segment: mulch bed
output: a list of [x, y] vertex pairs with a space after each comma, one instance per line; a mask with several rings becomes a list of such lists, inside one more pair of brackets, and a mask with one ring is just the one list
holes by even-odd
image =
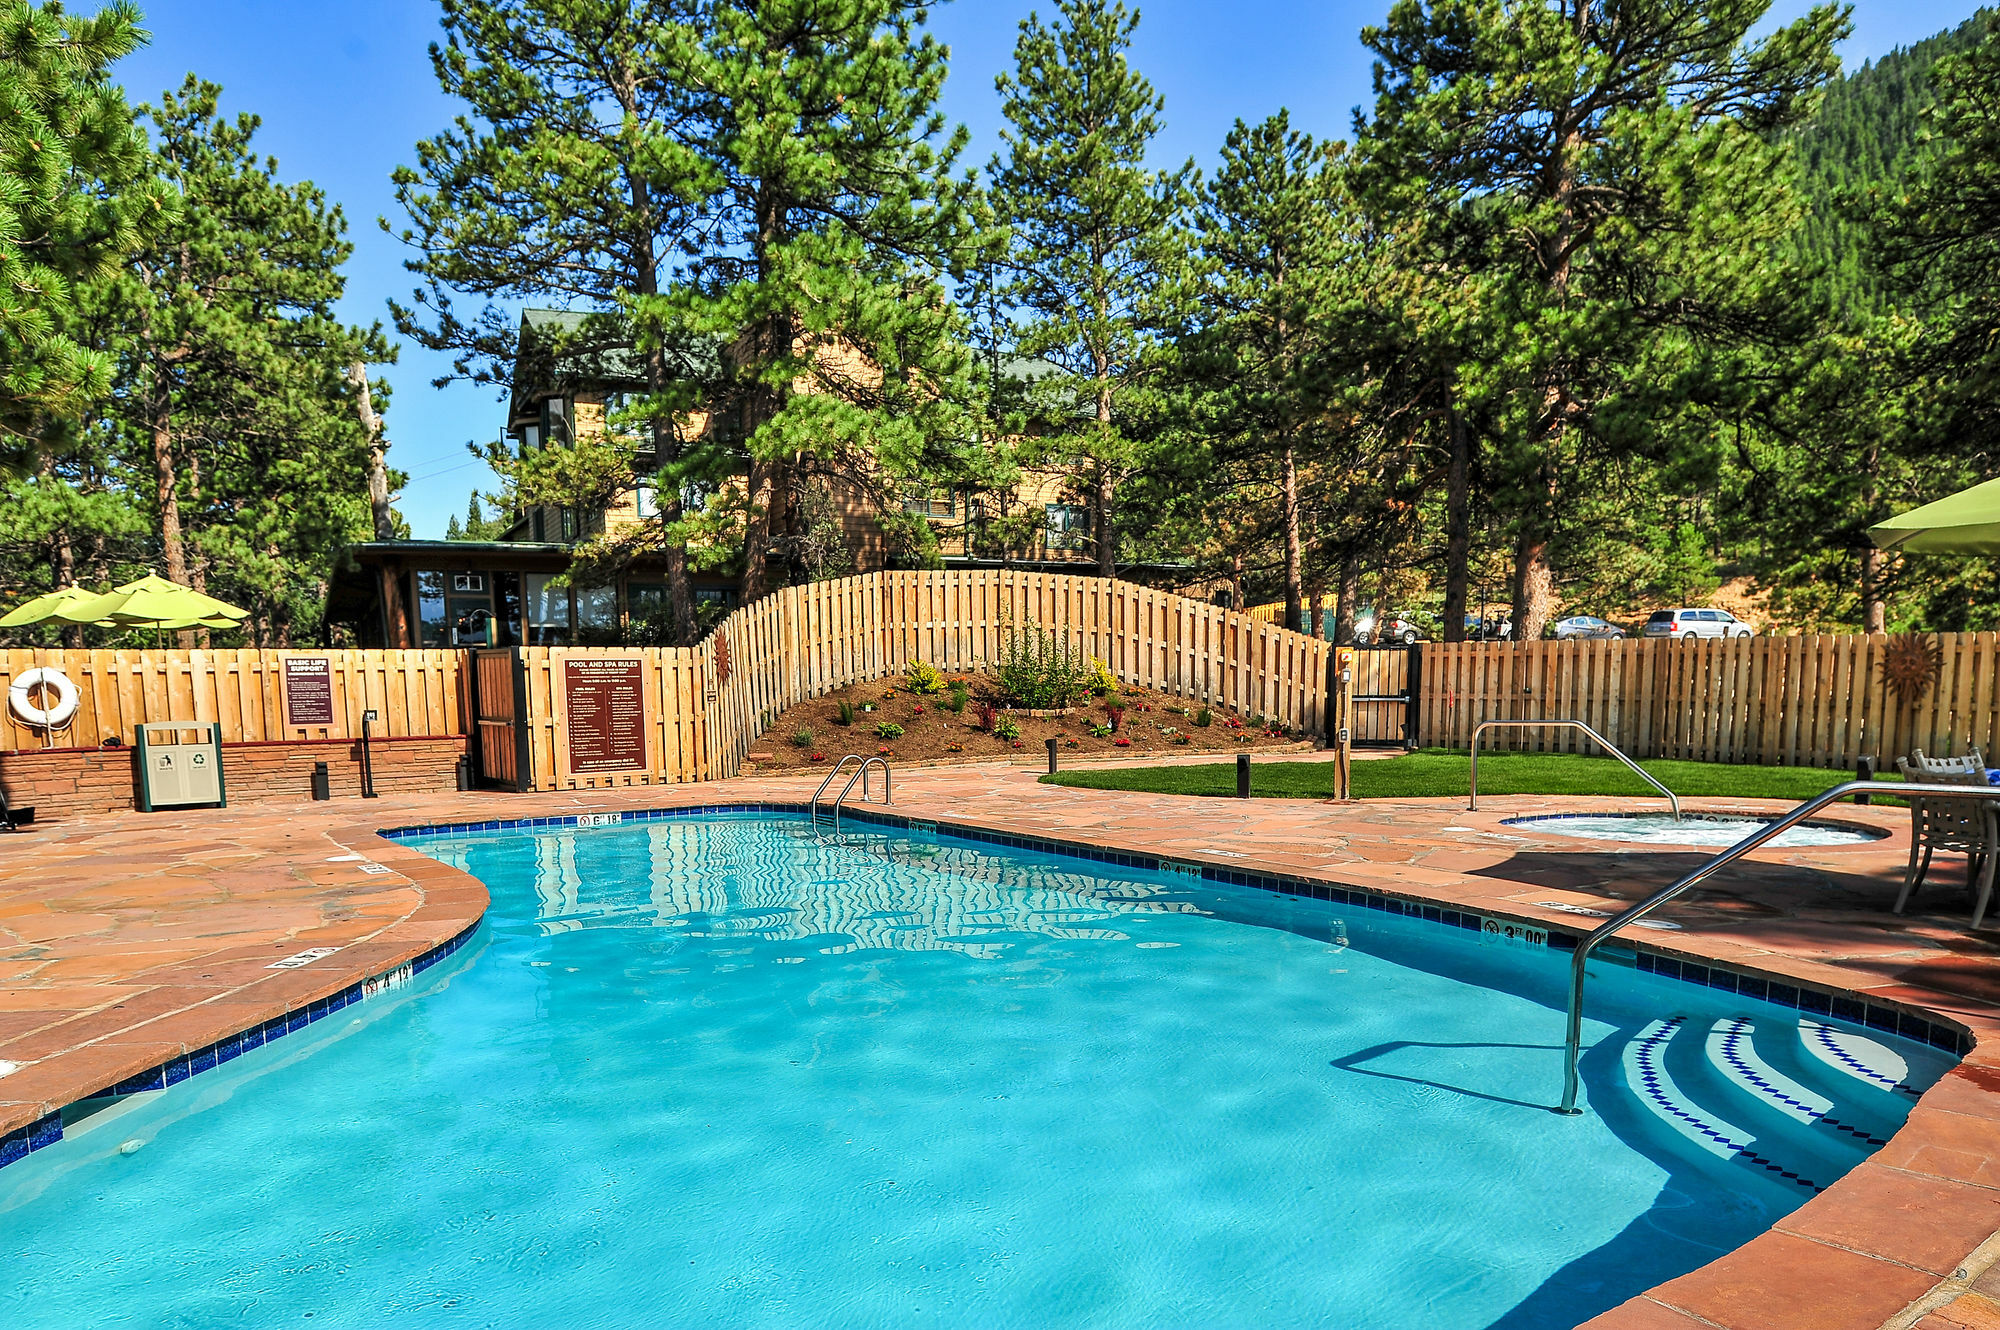
[[[846, 755], [882, 756], [901, 763], [1037, 756], [1045, 753], [1047, 739], [1057, 738], [1063, 756], [1181, 755], [1296, 748], [1302, 736], [1253, 723], [1252, 719], [1212, 709], [1207, 726], [1197, 724], [1202, 708], [1148, 689], [1127, 688], [1110, 697], [1094, 698], [1062, 715], [1042, 715], [1001, 707], [993, 719], [996, 730], [1015, 725], [1020, 735], [1010, 740], [981, 727], [981, 698], [998, 706], [989, 679], [964, 678], [971, 695], [961, 713], [950, 710], [950, 692], [918, 696], [897, 679], [852, 685], [789, 709], [770, 723], [747, 758], [757, 771], [766, 773], [830, 766]], [[1125, 708], [1116, 730], [1106, 735], [1092, 734], [1092, 727], [1109, 725], [1109, 706]], [[851, 725], [839, 724], [839, 704], [844, 700], [855, 708]], [[900, 727], [902, 734], [878, 734], [877, 725]]]

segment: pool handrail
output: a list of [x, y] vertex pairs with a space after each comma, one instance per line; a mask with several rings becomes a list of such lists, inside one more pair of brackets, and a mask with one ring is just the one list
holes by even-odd
[[809, 801], [809, 816], [811, 829], [817, 833], [817, 812], [820, 800], [830, 783], [852, 762], [861, 763], [864, 769], [866, 765], [860, 755], [849, 754], [842, 757], [836, 766], [827, 773]]
[[884, 796], [882, 802], [885, 806], [892, 803], [892, 794], [890, 769], [884, 757], [877, 755], [863, 759], [858, 770], [850, 777], [838, 796], [832, 801], [834, 835], [839, 835], [841, 806], [857, 779], [862, 781], [862, 802], [871, 802], [868, 774], [872, 766], [880, 766], [884, 774]]
[[1898, 797], [1912, 795], [2000, 800], [2000, 787], [1901, 783], [1886, 792], [1880, 782], [1854, 780], [1840, 784], [1804, 802], [1719, 853], [1676, 882], [1616, 914], [1578, 941], [1571, 960], [1565, 1053], [1565, 1080], [1562, 1105], [1553, 1111], [1566, 1115], [1579, 1115], [1583, 1110], [1577, 1106], [1583, 999], [1587, 959], [1594, 948], [1615, 933], [1696, 886], [1722, 868], [1830, 804], [1855, 793], [1891, 793]]
[[1471, 739], [1470, 792], [1468, 811], [1477, 811], [1477, 775], [1480, 737], [1487, 729], [1503, 727], [1549, 727], [1578, 729], [1660, 792], [1670, 803], [1675, 822], [1683, 820], [1678, 798], [1673, 792], [1585, 722], [1572, 719], [1536, 719], [1532, 720], [1489, 720], [1481, 722], [1476, 726]]

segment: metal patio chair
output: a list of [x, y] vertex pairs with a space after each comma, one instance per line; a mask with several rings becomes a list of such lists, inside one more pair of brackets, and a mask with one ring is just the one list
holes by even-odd
[[[1975, 896], [1971, 927], [1981, 928], [1993, 892], [1996, 862], [2000, 862], [2000, 818], [1991, 802], [1947, 799], [1912, 799], [1912, 851], [1894, 913], [1901, 914], [1918, 885], [1923, 881], [1936, 850], [1958, 852], [1967, 855], [1967, 887]], [[1977, 748], [1962, 758], [1930, 759], [1917, 749], [1912, 759], [1897, 758], [1897, 768], [1904, 778], [1928, 783], [1986, 785], [1985, 764]]]

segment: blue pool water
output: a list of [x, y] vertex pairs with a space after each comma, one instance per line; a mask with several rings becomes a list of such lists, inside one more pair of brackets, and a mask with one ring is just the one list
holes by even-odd
[[822, 846], [794, 818], [734, 816], [417, 839], [416, 846], [485, 880], [493, 908], [474, 943], [419, 980], [163, 1092], [131, 1096], [0, 1175], [0, 1326], [34, 1327], [1017, 1327], [1342, 1326], [1344, 1330], [1568, 1326], [1751, 1238], [1864, 1156], [1951, 1060], [1938, 1050], [1613, 964], [1595, 966], [1585, 1068], [1590, 1115], [1554, 1116], [1564, 953], [1387, 914], [1174, 876], [901, 833]]

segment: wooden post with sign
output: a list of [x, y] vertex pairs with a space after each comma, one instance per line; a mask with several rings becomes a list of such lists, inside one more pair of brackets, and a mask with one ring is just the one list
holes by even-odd
[[1333, 685], [1330, 700], [1334, 723], [1330, 728], [1335, 747], [1333, 799], [1343, 802], [1351, 800], [1351, 759], [1354, 685], [1354, 650], [1348, 646], [1335, 649], [1333, 660]]

